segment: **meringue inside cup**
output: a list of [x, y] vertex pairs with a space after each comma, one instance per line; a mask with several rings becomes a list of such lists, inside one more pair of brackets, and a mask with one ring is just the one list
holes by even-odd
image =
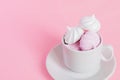
[[[99, 39], [100, 39], [98, 44], [97, 45], [92, 47], [92, 48], [85, 50], [81, 48], [80, 47], [80, 42], [81, 38], [77, 41], [75, 43], [71, 44], [66, 43], [64, 37], [63, 38], [63, 44], [70, 48], [70, 49], [78, 51], [89, 51], [94, 49], [98, 47], [102, 42], [101, 36], [97, 33], [99, 37]], [[84, 34], [83, 33], [83, 35], [84, 35]]]

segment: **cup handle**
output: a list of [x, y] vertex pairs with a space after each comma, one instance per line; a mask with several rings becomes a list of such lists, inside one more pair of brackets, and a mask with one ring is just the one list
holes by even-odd
[[102, 60], [108, 62], [106, 61], [110, 61], [113, 57], [113, 47], [110, 45], [103, 45], [102, 52], [101, 51], [102, 55]]

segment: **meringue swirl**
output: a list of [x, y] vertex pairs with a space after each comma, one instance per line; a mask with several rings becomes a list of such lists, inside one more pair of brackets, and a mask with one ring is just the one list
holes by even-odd
[[96, 32], [98, 32], [100, 29], [100, 22], [96, 19], [95, 15], [93, 15], [91, 16], [84, 17], [80, 20], [81, 26], [82, 24], [81, 28], [85, 30]]
[[67, 31], [64, 37], [65, 43], [70, 44], [72, 44], [78, 41], [84, 32], [80, 27], [74, 27], [70, 28], [72, 27], [67, 27], [68, 30]]

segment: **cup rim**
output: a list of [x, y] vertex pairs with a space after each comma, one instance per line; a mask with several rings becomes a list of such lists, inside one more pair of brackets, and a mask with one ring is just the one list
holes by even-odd
[[[66, 45], [64, 41], [64, 35], [62, 38], [62, 44], [72, 51], [77, 52], [84, 52], [82, 53], [90, 52], [94, 51], [100, 47], [102, 46], [102, 41], [103, 43], [102, 38], [100, 34], [98, 34], [100, 38], [100, 42], [98, 46], [96, 48], [88, 50], [82, 50], [84, 51], [80, 50], [72, 49], [72, 48], [68, 46], [70, 45]], [[88, 54], [89, 53], [87, 53], [87, 54]]]

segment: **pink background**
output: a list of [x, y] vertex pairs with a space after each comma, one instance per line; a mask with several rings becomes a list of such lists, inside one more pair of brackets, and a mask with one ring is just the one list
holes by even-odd
[[110, 79], [111, 80], [120, 80], [120, 35], [119, 37], [120, 31], [120, 8], [119, 10], [120, 5], [120, 1], [118, 0], [0, 0], [0, 80], [53, 80], [47, 72], [46, 68], [45, 67], [45, 63], [46, 57], [50, 49], [60, 42], [61, 38], [66, 30], [66, 26], [69, 25], [73, 26], [79, 23], [79, 19], [84, 16], [93, 14], [94, 13], [101, 22], [102, 26], [100, 33], [101, 33], [103, 37], [104, 43], [113, 45], [113, 46], [115, 50], [115, 55], [117, 59], [117, 68], [114, 74]]

